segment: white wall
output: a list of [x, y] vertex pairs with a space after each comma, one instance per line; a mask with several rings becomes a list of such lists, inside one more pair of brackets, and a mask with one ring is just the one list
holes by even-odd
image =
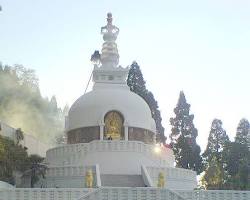
[[71, 166], [92, 165], [99, 164], [101, 174], [141, 174], [141, 165], [152, 166], [173, 167], [173, 154], [172, 150], [167, 149], [163, 150], [160, 154], [154, 153], [154, 145], [149, 145], [139, 141], [94, 141], [87, 143], [65, 145], [51, 149], [47, 153], [46, 162], [49, 163], [49, 166]]
[[85, 186], [85, 176], [87, 171], [91, 169], [93, 174], [95, 188], [97, 184], [97, 174], [96, 170], [97, 166], [96, 165], [94, 166], [88, 166], [68, 167], [52, 167], [47, 170], [46, 175], [46, 179], [43, 179], [45, 180], [40, 183], [42, 183], [44, 187], [53, 188], [53, 187], [66, 188], [80, 188], [80, 187], [84, 188]]
[[[34, 137], [25, 133], [24, 134], [24, 140], [19, 143], [28, 148], [28, 150], [27, 150], [29, 155], [32, 154], [36, 154], [41, 156], [44, 157], [46, 156], [46, 152], [50, 147], [51, 149], [51, 145], [49, 145], [40, 141]], [[16, 142], [16, 133], [15, 135], [16, 129], [0, 121], [1, 126], [0, 135], [7, 137], [15, 142]]]
[[29, 155], [32, 154], [36, 154], [41, 156], [44, 157], [46, 156], [46, 151], [51, 148], [51, 145], [44, 143], [40, 141], [34, 137], [30, 135], [24, 134], [24, 140], [20, 142], [22, 145], [28, 148], [28, 150], [27, 150]]
[[0, 135], [6, 137], [10, 138], [12, 140], [16, 141], [16, 137], [15, 132], [17, 130], [8, 125], [0, 121], [0, 127], [1, 127], [0, 131]]
[[14, 186], [2, 181], [0, 181], [0, 190], [3, 189], [10, 189], [14, 188]]
[[146, 169], [150, 177], [154, 187], [157, 187], [159, 173], [162, 172], [164, 176], [165, 180], [165, 188], [171, 189], [174, 190], [182, 190], [180, 189], [190, 190], [190, 191], [197, 187], [196, 172], [189, 170], [180, 168], [160, 167], [146, 166]]

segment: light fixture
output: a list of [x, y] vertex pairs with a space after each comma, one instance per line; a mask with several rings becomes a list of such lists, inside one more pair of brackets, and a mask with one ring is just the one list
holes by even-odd
[[156, 144], [154, 148], [154, 152], [157, 154], [159, 154], [161, 152], [161, 148], [160, 144]]

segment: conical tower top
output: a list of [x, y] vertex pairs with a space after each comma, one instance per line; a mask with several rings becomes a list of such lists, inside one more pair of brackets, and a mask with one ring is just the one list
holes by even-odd
[[112, 15], [113, 14], [109, 13], [107, 15], [107, 25], [103, 27], [101, 27], [101, 33], [103, 36], [103, 38], [104, 42], [102, 47], [101, 62], [103, 67], [111, 68], [116, 67], [119, 63], [119, 56], [116, 42], [115, 42], [119, 33], [119, 28], [113, 25], [112, 22], [113, 20]]
[[[129, 68], [124, 68], [120, 66], [118, 66], [119, 62], [119, 56], [116, 42], [115, 42], [119, 33], [119, 28], [115, 26], [112, 23], [113, 19], [111, 13], [107, 13], [107, 25], [103, 27], [101, 27], [101, 33], [103, 36], [104, 42], [102, 46], [101, 54], [97, 51], [92, 55], [91, 60], [94, 61], [95, 67], [94, 66], [93, 75], [93, 82], [95, 83], [93, 89], [102, 88], [112, 87], [116, 87], [118, 85], [119, 87], [123, 87], [127, 89], [129, 89], [126, 83], [127, 73], [128, 75]], [[99, 66], [100, 62], [102, 64]]]

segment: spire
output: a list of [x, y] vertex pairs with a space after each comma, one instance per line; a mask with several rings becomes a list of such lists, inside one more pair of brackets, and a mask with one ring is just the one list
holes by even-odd
[[[126, 83], [127, 76], [129, 69], [129, 67], [124, 68], [120, 66], [118, 66], [119, 62], [119, 56], [116, 42], [115, 42], [119, 33], [119, 28], [117, 27], [112, 24], [113, 19], [111, 13], [107, 13], [107, 25], [103, 27], [101, 27], [101, 33], [103, 37], [104, 42], [102, 46], [101, 54], [100, 55], [99, 51], [95, 51], [93, 55], [91, 57], [91, 61], [92, 61], [94, 65], [93, 76], [93, 80], [94, 84], [93, 89], [102, 88], [113, 87], [120, 86], [118, 87], [123, 87], [127, 89], [129, 89]], [[111, 84], [109, 85], [107, 87], [107, 84]]]
[[119, 28], [113, 25], [112, 22], [113, 20], [112, 15], [113, 14], [109, 13], [107, 15], [107, 25], [103, 27], [101, 27], [101, 33], [103, 36], [103, 38], [104, 42], [102, 47], [101, 62], [103, 67], [111, 68], [113, 67], [117, 67], [117, 66], [119, 63], [119, 56], [116, 42], [115, 42], [119, 33]]

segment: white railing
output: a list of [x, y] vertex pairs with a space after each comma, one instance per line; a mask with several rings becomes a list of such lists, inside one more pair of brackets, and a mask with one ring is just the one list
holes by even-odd
[[151, 178], [150, 175], [149, 175], [147, 170], [145, 166], [143, 164], [141, 167], [141, 172], [142, 178], [145, 184], [149, 187], [153, 187], [154, 186]]
[[175, 179], [179, 179], [193, 181], [196, 179], [196, 172], [194, 171], [181, 168], [163, 167], [152, 167], [147, 166], [146, 168], [150, 176], [154, 183], [156, 183], [157, 182], [159, 173], [162, 172], [164, 173], [166, 180], [169, 180], [173, 178]]
[[85, 195], [84, 195], [80, 198], [77, 200], [185, 200], [182, 196], [174, 192], [167, 189], [153, 188], [131, 188], [121, 187], [123, 188], [115, 187], [104, 187], [96, 190]]
[[85, 194], [76, 200], [97, 200], [101, 199], [101, 194], [100, 190], [102, 189], [99, 188], [97, 189], [95, 189], [90, 192]]
[[117, 187], [102, 187], [97, 189], [77, 188], [32, 188], [14, 189], [0, 189], [0, 200], [250, 200], [250, 191], [216, 190], [176, 190], [174, 191], [166, 189], [155, 188], [145, 187], [147, 188]]
[[[93, 177], [94, 179], [94, 183], [93, 183], [95, 187], [100, 187], [101, 185], [100, 172], [99, 166], [97, 163], [96, 165], [86, 166], [77, 166], [57, 167], [51, 167], [47, 170], [46, 175], [46, 179], [44, 179], [41, 182], [42, 185], [47, 188], [60, 187], [60, 188], [65, 187], [70, 188], [81, 187], [85, 187], [85, 177], [88, 170], [92, 170]], [[39, 188], [39, 183], [38, 186]]]
[[132, 152], [141, 153], [154, 160], [155, 159], [160, 160], [162, 166], [170, 165], [174, 162], [171, 149], [164, 148], [164, 153], [156, 156], [153, 145], [149, 145], [139, 141], [104, 141], [96, 140], [89, 143], [85, 143], [73, 144], [65, 145], [54, 148], [47, 151], [46, 161], [52, 165], [72, 165], [76, 164], [81, 160], [86, 157], [87, 154], [94, 152]]
[[71, 176], [69, 177], [76, 176], [85, 176], [86, 172], [91, 169], [94, 176], [95, 176], [96, 172], [96, 165], [92, 165], [94, 166], [68, 166], [54, 167], [50, 167], [46, 172], [46, 177], [64, 177]]
[[92, 190], [80, 188], [49, 188], [51, 189], [45, 188], [29, 188], [23, 189], [25, 188], [21, 189], [3, 189], [5, 190], [0, 189], [0, 200], [75, 200], [87, 193], [91, 191]]
[[102, 185], [101, 180], [100, 168], [98, 164], [96, 164], [95, 167], [96, 175], [95, 173], [96, 181], [96, 185], [97, 187], [101, 187], [101, 183]]
[[180, 194], [182, 196], [187, 200], [250, 200], [250, 191], [244, 191], [226, 190], [176, 190], [176, 192]]
[[191, 191], [192, 190], [197, 187], [196, 172], [189, 170], [180, 168], [164, 167], [152, 167], [147, 166], [146, 169], [149, 175], [152, 182], [152, 186], [157, 187], [159, 172], [163, 173], [165, 181], [165, 187], [171, 189], [176, 190], [180, 189], [185, 188]]

